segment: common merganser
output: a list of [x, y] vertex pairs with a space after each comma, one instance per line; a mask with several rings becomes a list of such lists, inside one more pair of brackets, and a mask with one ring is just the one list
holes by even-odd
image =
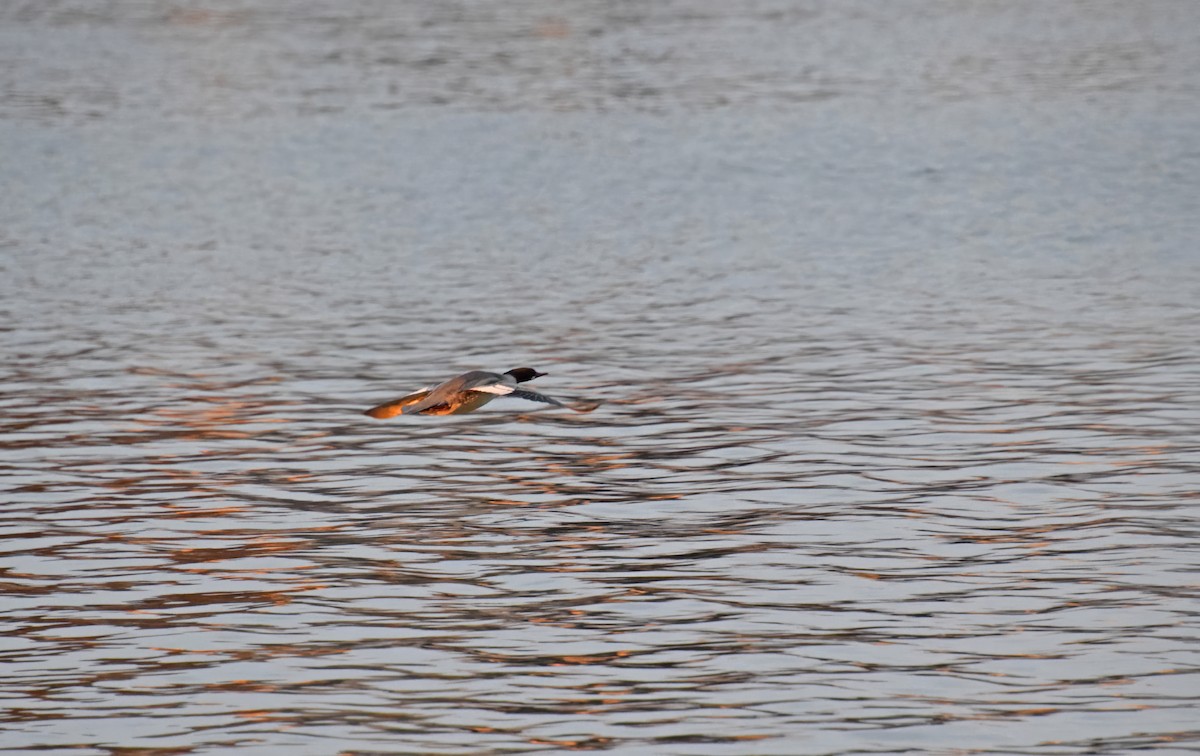
[[426, 387], [397, 399], [369, 409], [363, 413], [377, 419], [387, 419], [402, 414], [443, 415], [468, 413], [477, 410], [498, 396], [510, 396], [562, 407], [567, 406], [552, 398], [530, 390], [517, 388], [517, 383], [524, 383], [547, 374], [528, 367], [520, 367], [508, 371], [503, 375], [485, 371], [471, 371], [450, 379], [432, 388]]

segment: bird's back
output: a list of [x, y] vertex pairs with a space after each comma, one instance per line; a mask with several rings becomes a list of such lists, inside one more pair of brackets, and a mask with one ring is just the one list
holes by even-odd
[[515, 387], [516, 383], [511, 376], [476, 370], [454, 377], [432, 388], [427, 395], [414, 403], [406, 405], [400, 409], [405, 414], [457, 414], [471, 411], [485, 404], [499, 393], [507, 393], [508, 389], [504, 389], [498, 392], [486, 389], [498, 385]]

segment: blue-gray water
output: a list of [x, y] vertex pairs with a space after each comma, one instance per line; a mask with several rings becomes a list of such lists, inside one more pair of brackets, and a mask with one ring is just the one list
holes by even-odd
[[[65, 755], [618, 753], [623, 754], [1187, 754], [1200, 749], [1200, 634], [1196, 545], [1200, 530], [1200, 7], [1193, 2], [876, 2], [228, 3], [5, 2], [0, 21], [0, 751]], [[603, 402], [586, 415], [501, 398], [472, 416], [372, 421], [362, 409], [467, 369], [527, 365], [550, 372], [535, 387], [555, 397]]]

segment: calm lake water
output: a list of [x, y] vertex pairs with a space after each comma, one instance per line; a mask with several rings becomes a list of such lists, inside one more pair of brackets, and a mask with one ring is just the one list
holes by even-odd
[[[624, 754], [1183, 754], [1200, 750], [1200, 516], [1200, 3], [1182, 2], [869, 2], [260, 3], [4, 2], [0, 22], [0, 752], [85, 756], [209, 754], [521, 754], [596, 750]], [[548, 371], [535, 387], [556, 398], [602, 402], [586, 415], [504, 398], [471, 415], [370, 420], [361, 410], [467, 369]]]

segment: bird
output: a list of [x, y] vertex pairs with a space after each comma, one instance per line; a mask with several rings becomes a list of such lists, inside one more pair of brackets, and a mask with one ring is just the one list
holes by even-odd
[[563, 403], [535, 391], [518, 388], [517, 385], [548, 374], [529, 367], [518, 367], [501, 374], [478, 370], [469, 371], [432, 387], [427, 387], [367, 410], [363, 414], [378, 419], [387, 419], [402, 414], [443, 415], [468, 413], [477, 410], [498, 396], [510, 396], [565, 407]]

